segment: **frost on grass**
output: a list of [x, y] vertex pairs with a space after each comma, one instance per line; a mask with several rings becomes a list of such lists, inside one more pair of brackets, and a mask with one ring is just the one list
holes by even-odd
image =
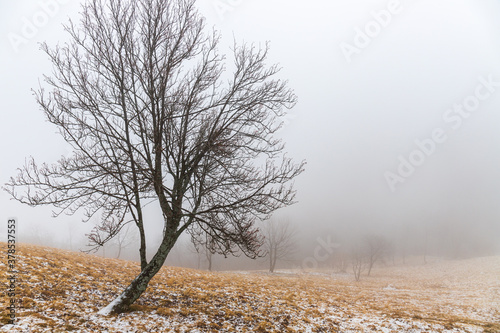
[[[500, 257], [480, 258], [461, 261], [438, 261], [424, 265], [388, 266], [374, 270], [371, 277], [363, 277], [359, 283], [350, 275], [319, 271], [309, 274], [293, 271], [271, 275], [264, 272], [225, 272], [213, 273], [187, 269], [164, 267], [151, 282], [147, 291], [131, 308], [131, 312], [105, 317], [117, 299], [110, 304], [136, 276], [140, 268], [137, 263], [113, 259], [107, 259], [85, 254], [27, 245], [23, 245], [19, 254], [19, 297], [22, 307], [18, 309], [18, 325], [1, 327], [0, 332], [264, 332], [476, 332], [500, 332], [498, 321], [500, 317]], [[5, 272], [0, 272], [0, 280], [5, 282]], [[5, 307], [6, 298], [0, 298], [1, 306]], [[2, 325], [7, 323], [2, 316]]]

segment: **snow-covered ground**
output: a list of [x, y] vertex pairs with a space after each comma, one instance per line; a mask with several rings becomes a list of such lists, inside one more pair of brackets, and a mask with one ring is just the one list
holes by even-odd
[[[133, 307], [131, 312], [115, 316], [104, 316], [97, 313], [118, 295], [138, 272], [139, 267], [136, 263], [41, 247], [21, 245], [17, 266], [20, 272], [17, 280], [19, 294], [18, 325], [3, 325], [0, 332], [500, 332], [500, 256], [456, 261], [434, 260], [425, 265], [421, 264], [379, 267], [374, 270], [369, 278], [365, 276], [357, 283], [351, 274], [333, 274], [327, 271], [308, 272], [285, 271], [272, 274], [261, 272], [226, 272], [212, 273], [186, 269], [166, 267], [153, 279], [147, 291]], [[4, 266], [0, 274], [4, 287], [6, 279]], [[1, 318], [2, 325], [6, 323], [7, 317], [5, 312]], [[4, 310], [8, 301], [4, 294], [2, 300]]]

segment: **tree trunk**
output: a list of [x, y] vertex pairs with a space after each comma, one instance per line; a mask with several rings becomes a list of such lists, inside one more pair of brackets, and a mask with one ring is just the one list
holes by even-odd
[[272, 250], [275, 250], [271, 248], [270, 255], [270, 267], [269, 269], [270, 273], [273, 273], [275, 268], [276, 260], [276, 255], [275, 251]]
[[212, 255], [211, 253], [207, 256], [209, 267], [208, 265], [208, 270], [211, 271], [212, 271]]
[[370, 276], [371, 271], [374, 264], [374, 261], [371, 260], [369, 264], [369, 266], [367, 276]]
[[138, 225], [140, 237], [140, 249], [139, 249], [141, 264], [141, 271], [145, 269], [147, 267], [146, 250], [146, 241], [144, 228], [142, 222]]
[[150, 281], [162, 267], [171, 249], [175, 243], [175, 239], [165, 239], [165, 237], [157, 252], [152, 259], [141, 272], [122, 293], [107, 306], [99, 311], [98, 314], [104, 315], [108, 315], [112, 313], [121, 313], [127, 311], [132, 304], [137, 300], [146, 289]]
[[118, 248], [118, 252], [116, 258], [117, 259], [119, 259], [121, 254], [122, 246], [119, 242]]

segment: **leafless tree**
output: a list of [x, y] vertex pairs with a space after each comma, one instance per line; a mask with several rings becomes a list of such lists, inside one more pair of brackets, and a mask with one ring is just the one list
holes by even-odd
[[[264, 65], [269, 48], [235, 44], [232, 50], [234, 61], [226, 65], [226, 57], [219, 52], [219, 34], [214, 31], [207, 32], [204, 21], [195, 8], [195, 0], [90, 0], [82, 5], [82, 17], [79, 24], [70, 21], [65, 27], [71, 42], [52, 48], [43, 43], [42, 48], [53, 63], [53, 74], [44, 78], [46, 84], [33, 93], [49, 121], [57, 126], [62, 136], [75, 149], [70, 157], [63, 157], [53, 165], [37, 164], [32, 158], [5, 187], [16, 200], [33, 206], [50, 204], [56, 207], [55, 215], [83, 210], [87, 219], [100, 216], [101, 223], [89, 235], [91, 245], [98, 248], [117, 235], [126, 223], [131, 222], [139, 229], [141, 271], [120, 296], [98, 313], [103, 314], [124, 312], [144, 292], [153, 276], [159, 271], [180, 234], [204, 232], [213, 236], [216, 251], [223, 254], [243, 253], [255, 259], [263, 242], [255, 224], [257, 220], [269, 218], [275, 210], [293, 203], [295, 194], [291, 181], [303, 171], [305, 162], [296, 163], [285, 154], [283, 142], [274, 135], [281, 126], [286, 110], [296, 104], [296, 97], [285, 82], [275, 78], [280, 68]], [[152, 200], [158, 202], [164, 221], [161, 244], [151, 260], [147, 260], [143, 207]]]
[[36, 224], [29, 226], [29, 229], [19, 234], [24, 236], [22, 241], [25, 242], [39, 245], [48, 246], [55, 246], [54, 238], [53, 237], [53, 233], [49, 233], [48, 231], [41, 228], [39, 224]]
[[365, 237], [366, 254], [368, 270], [367, 275], [369, 276], [373, 267], [376, 262], [380, 260], [386, 255], [389, 248], [389, 243], [383, 236], [373, 235], [369, 235]]
[[135, 244], [138, 243], [137, 235], [132, 232], [134, 231], [130, 229], [130, 225], [125, 226], [127, 227], [122, 228], [121, 232], [116, 235], [114, 239], [114, 244], [116, 245], [117, 251], [116, 258], [119, 259], [123, 250], [126, 249]]
[[424, 264], [427, 264], [427, 257], [429, 253], [429, 248], [430, 244], [429, 243], [429, 239], [431, 235], [431, 230], [429, 222], [424, 222], [426, 223], [422, 223], [423, 227], [423, 237], [422, 244], [423, 260]]
[[[196, 269], [201, 269], [201, 263], [203, 254], [201, 253], [200, 252], [200, 244], [195, 243], [194, 245], [191, 240], [187, 240], [182, 244], [184, 251], [182, 252], [187, 253], [188, 253], [196, 258], [196, 266], [195, 264]], [[170, 258], [172, 258], [172, 254], [170, 254]]]
[[349, 253], [341, 249], [335, 251], [332, 257], [332, 262], [331, 262], [333, 270], [340, 273], [347, 273], [347, 269], [349, 265]]
[[206, 248], [205, 255], [207, 259], [208, 265], [207, 269], [210, 271], [212, 271], [213, 255], [215, 254], [213, 253], [207, 249]]
[[360, 281], [361, 275], [365, 268], [366, 264], [366, 259], [365, 252], [361, 246], [355, 246], [352, 250], [351, 255], [351, 259], [353, 270], [354, 276], [356, 281]]
[[282, 260], [287, 258], [296, 250], [296, 240], [295, 238], [296, 232], [290, 224], [289, 222], [281, 220], [282, 221], [271, 219], [264, 228], [265, 246], [269, 260], [269, 272], [274, 272], [278, 260]]
[[214, 255], [217, 251], [217, 244], [214, 237], [208, 233], [204, 232], [202, 235], [198, 235], [197, 234], [198, 238], [193, 240], [195, 247], [196, 252], [200, 258], [200, 256], [204, 256], [207, 261], [208, 265], [207, 269], [212, 272], [212, 266]]
[[210, 236], [210, 239], [208, 241], [205, 245], [205, 256], [207, 260], [208, 264], [208, 267], [207, 267], [209, 271], [212, 271], [212, 267], [215, 251], [214, 247], [213, 246], [214, 242], [212, 238]]

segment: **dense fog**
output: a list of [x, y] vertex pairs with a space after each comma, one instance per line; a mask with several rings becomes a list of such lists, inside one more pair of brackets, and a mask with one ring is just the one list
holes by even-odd
[[[233, 40], [260, 43], [270, 41], [271, 48], [268, 63], [280, 63], [280, 78], [288, 81], [300, 100], [283, 120], [283, 129], [277, 134], [285, 141], [289, 157], [307, 161], [306, 170], [295, 182], [297, 204], [275, 213], [271, 221], [262, 221], [259, 226], [264, 233], [269, 223], [289, 224], [292, 231], [287, 255], [278, 261], [277, 269], [343, 268], [342, 264], [360, 251], [365, 255], [378, 251], [378, 264], [404, 263], [414, 259], [424, 264], [429, 257], [456, 259], [500, 254], [500, 46], [498, 13], [500, 5], [497, 1], [343, 1], [235, 1], [210, 0], [198, 3], [200, 10], [207, 18], [207, 25], [217, 28], [223, 35], [223, 45], [229, 51]], [[40, 162], [50, 163], [70, 153], [55, 127], [46, 122], [31, 94], [42, 75], [50, 72], [50, 62], [38, 48], [38, 43], [45, 40], [51, 45], [65, 40], [60, 24], [78, 13], [78, 4], [61, 1], [49, 8], [38, 3], [11, 2], [2, 4], [0, 24], [4, 37], [0, 42], [3, 69], [1, 81], [3, 119], [0, 124], [1, 182], [5, 184], [30, 155]], [[1, 219], [18, 218], [18, 241], [85, 251], [86, 237], [94, 222], [82, 223], [80, 214], [51, 218], [51, 207], [30, 208], [13, 201], [5, 191], [0, 192]], [[207, 269], [209, 260], [203, 249], [195, 249], [186, 235], [180, 239], [167, 260], [167, 264]], [[138, 239], [134, 224], [96, 254], [138, 261]], [[213, 270], [269, 269], [268, 257], [255, 260], [213, 255]], [[151, 204], [146, 209], [146, 232], [150, 243], [148, 253], [154, 253], [162, 230], [161, 211]], [[6, 224], [2, 222], [1, 241], [5, 241]], [[41, 13], [45, 13], [48, 22], [38, 21]]]

